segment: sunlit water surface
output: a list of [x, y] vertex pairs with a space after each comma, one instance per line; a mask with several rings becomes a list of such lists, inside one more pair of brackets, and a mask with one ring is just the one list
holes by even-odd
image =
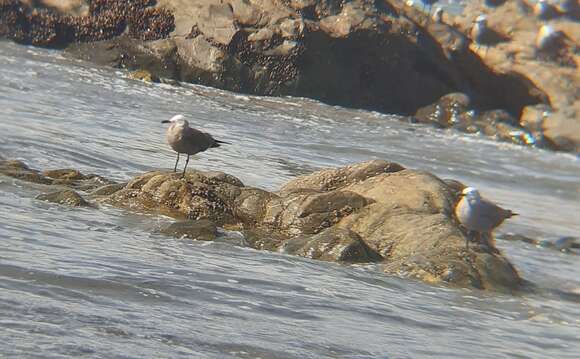
[[[388, 358], [454, 357], [577, 358], [580, 351], [580, 299], [580, 256], [498, 239], [498, 245], [525, 278], [539, 287], [536, 292], [517, 296], [433, 286], [385, 275], [375, 266], [345, 266], [239, 247], [224, 242], [204, 243], [173, 239], [154, 233], [170, 219], [109, 209], [69, 209], [33, 199], [45, 188], [0, 176], [0, 356], [12, 357], [201, 358]], [[305, 99], [242, 96], [199, 86], [153, 85], [126, 79], [125, 73], [63, 58], [61, 53], [0, 42], [0, 156], [22, 160], [34, 168], [47, 169], [71, 167], [123, 181], [148, 170], [172, 168], [175, 156], [164, 142], [161, 120], [182, 112], [193, 125], [233, 144], [195, 156], [190, 166], [206, 170], [221, 170], [238, 176], [245, 184], [272, 190], [301, 173], [376, 158], [386, 159], [479, 187], [484, 195], [522, 214], [500, 229], [548, 240], [580, 233], [580, 163], [574, 156], [498, 143], [483, 138], [408, 124], [395, 116], [329, 106]]]

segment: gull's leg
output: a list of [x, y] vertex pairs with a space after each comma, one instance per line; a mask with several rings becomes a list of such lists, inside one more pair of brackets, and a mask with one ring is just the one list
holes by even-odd
[[186, 161], [182, 175], [182, 179], [185, 175], [186, 170], [190, 157], [190, 156], [188, 153]]
[[174, 172], [176, 172], [177, 167], [179, 160], [179, 153], [177, 153], [177, 158], [174, 168]]
[[470, 250], [469, 249], [469, 243], [471, 235], [471, 231], [468, 231], [467, 235], [466, 236], [466, 251]]

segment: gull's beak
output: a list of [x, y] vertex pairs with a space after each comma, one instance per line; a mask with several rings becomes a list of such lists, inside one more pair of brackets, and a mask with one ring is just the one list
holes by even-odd
[[466, 196], [464, 193], [460, 193], [459, 196], [459, 198], [462, 198]]
[[166, 123], [170, 123], [170, 121], [168, 120], [164, 120], [160, 122], [164, 124]]

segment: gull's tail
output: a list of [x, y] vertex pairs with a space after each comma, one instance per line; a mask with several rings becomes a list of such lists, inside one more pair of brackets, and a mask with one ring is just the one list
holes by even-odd
[[510, 210], [508, 210], [508, 217], [506, 218], [510, 218], [514, 216], [518, 216], [519, 214], [520, 213], [513, 212]]
[[217, 140], [214, 139], [214, 142], [211, 147], [212, 148], [220, 147], [222, 143], [223, 144], [231, 144], [231, 143], [223, 141]]

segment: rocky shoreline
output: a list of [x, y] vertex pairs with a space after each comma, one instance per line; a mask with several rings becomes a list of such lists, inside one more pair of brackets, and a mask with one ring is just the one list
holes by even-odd
[[37, 199], [74, 207], [97, 208], [104, 205], [142, 213], [163, 214], [174, 218], [178, 221], [159, 230], [166, 235], [204, 240], [217, 240], [219, 228], [242, 232], [245, 245], [256, 249], [275, 251], [321, 260], [343, 263], [377, 263], [387, 274], [418, 279], [430, 283], [508, 292], [522, 290], [524, 283], [513, 266], [492, 243], [473, 243], [466, 250], [465, 243], [467, 234], [461, 229], [453, 215], [453, 209], [463, 185], [456, 181], [444, 181], [429, 173], [405, 168], [395, 163], [379, 160], [364, 162], [340, 168], [326, 169], [293, 179], [275, 192], [245, 186], [238, 178], [222, 172], [188, 171], [183, 179], [178, 172], [155, 171], [136, 176], [126, 183], [116, 183], [97, 175], [86, 175], [72, 169], [53, 170], [41, 172], [30, 168], [20, 161], [1, 160], [0, 174], [17, 180], [46, 186], [46, 190]]
[[[25, 44], [64, 49], [70, 55], [100, 64], [141, 71], [140, 78], [164, 78], [201, 84], [242, 93], [275, 96], [289, 95], [313, 98], [331, 104], [410, 116], [411, 120], [488, 136], [504, 141], [555, 150], [579, 152], [578, 83], [578, 24], [575, 19], [563, 16], [555, 20], [572, 39], [566, 50], [567, 62], [548, 61], [529, 54], [534, 48], [529, 39], [544, 22], [525, 12], [521, 0], [509, 2], [490, 11], [480, 0], [468, 6], [464, 15], [455, 19], [445, 15], [442, 22], [428, 20], [425, 14], [399, 0], [379, 2], [367, 0], [342, 1], [324, 0], [202, 0], [194, 2], [177, 0], [48, 0], [32, 1], [0, 0], [0, 36]], [[493, 47], [489, 54], [476, 50], [467, 35], [475, 15], [494, 12], [492, 25], [509, 34], [509, 43]], [[505, 19], [515, 17], [523, 19], [514, 25]]]

